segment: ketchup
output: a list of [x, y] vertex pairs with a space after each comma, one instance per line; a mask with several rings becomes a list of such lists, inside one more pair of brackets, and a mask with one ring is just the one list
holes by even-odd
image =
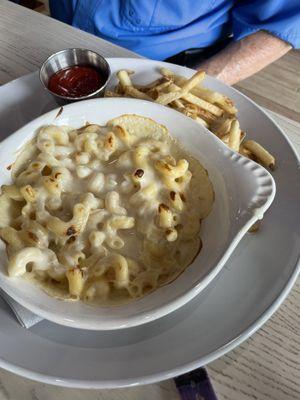
[[93, 67], [87, 66], [81, 66], [78, 65], [66, 68], [65, 68], [58, 71], [50, 77], [48, 85], [49, 90], [61, 96], [74, 97], [72, 98], [85, 96], [94, 92], [101, 87], [103, 83], [103, 79], [101, 75], [97, 69]]

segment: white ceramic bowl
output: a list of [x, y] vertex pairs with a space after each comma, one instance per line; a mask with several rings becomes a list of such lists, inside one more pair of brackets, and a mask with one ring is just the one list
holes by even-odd
[[138, 300], [123, 306], [108, 308], [87, 305], [81, 302], [67, 302], [50, 297], [39, 288], [20, 278], [8, 278], [6, 271], [7, 260], [4, 246], [1, 242], [0, 253], [0, 285], [10, 296], [33, 312], [56, 323], [84, 329], [104, 330], [125, 328], [142, 324], [166, 315], [189, 301], [208, 285], [221, 269], [241, 239], [254, 222], [263, 215], [273, 201], [275, 193], [275, 184], [271, 175], [262, 167], [230, 150], [217, 138], [207, 130], [192, 120], [173, 110], [150, 102], [131, 99], [112, 98], [87, 100], [65, 106], [60, 114], [58, 108], [34, 120], [3, 141], [0, 147], [0, 184], [10, 183], [10, 174], [6, 167], [15, 160], [17, 150], [34, 135], [36, 129], [45, 124], [67, 124], [76, 127], [82, 126], [85, 122], [105, 124], [107, 120], [122, 114], [134, 113], [149, 117], [167, 126], [173, 136], [177, 138], [191, 154], [198, 158], [208, 171], [215, 190], [215, 201], [212, 213], [204, 220], [201, 233], [203, 248], [196, 260], [173, 282]]

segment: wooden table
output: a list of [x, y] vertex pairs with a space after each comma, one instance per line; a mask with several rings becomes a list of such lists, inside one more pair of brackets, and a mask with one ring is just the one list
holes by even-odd
[[[300, 399], [300, 280], [281, 307], [261, 329], [239, 347], [207, 366], [208, 371], [218, 396], [219, 400], [292, 400]], [[67, 47], [88, 47], [110, 57], [137, 57], [137, 55], [122, 48], [114, 46], [100, 39], [41, 15], [15, 5], [4, 0], [0, 0], [0, 85], [37, 69], [43, 60], [52, 52]], [[236, 86], [258, 103], [277, 113], [270, 112], [300, 152], [300, 52], [293, 51], [261, 72]], [[0, 400], [38, 400], [73, 400], [106, 399], [167, 400], [179, 398], [172, 380], [159, 383], [130, 389], [93, 391], [67, 389], [34, 382], [17, 376], [1, 369], [0, 374]]]

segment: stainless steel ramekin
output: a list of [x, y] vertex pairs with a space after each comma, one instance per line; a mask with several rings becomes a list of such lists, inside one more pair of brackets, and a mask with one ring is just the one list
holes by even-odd
[[[48, 92], [55, 97], [56, 101], [60, 104], [64, 104], [76, 101], [99, 97], [103, 97], [107, 85], [111, 75], [111, 71], [108, 63], [104, 57], [97, 53], [91, 50], [79, 48], [69, 48], [57, 52], [51, 55], [45, 60], [40, 69], [39, 75], [41, 83]], [[50, 77], [58, 71], [76, 65], [91, 66], [99, 70], [100, 73], [104, 80], [103, 85], [95, 91], [87, 95], [78, 97], [61, 96], [49, 90], [48, 85]]]

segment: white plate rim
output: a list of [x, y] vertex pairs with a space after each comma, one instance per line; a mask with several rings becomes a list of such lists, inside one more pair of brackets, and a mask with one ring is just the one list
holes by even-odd
[[246, 340], [260, 328], [274, 313], [278, 309], [289, 293], [297, 279], [300, 272], [300, 259], [297, 260], [294, 271], [286, 285], [274, 303], [263, 313], [259, 317], [256, 322], [252, 324], [245, 330], [228, 343], [211, 353], [200, 358], [184, 364], [177, 368], [154, 374], [147, 375], [140, 380], [132, 379], [122, 379], [106, 380], [102, 382], [91, 380], [65, 379], [50, 375], [41, 374], [31, 370], [15, 365], [0, 358], [0, 367], [21, 376], [48, 384], [61, 386], [71, 388], [94, 389], [107, 389], [131, 387], [154, 383], [173, 378], [210, 363], [232, 350]]
[[[300, 272], [300, 257], [294, 266], [289, 278], [274, 302], [261, 313], [255, 321], [229, 342], [215, 351], [191, 362], [184, 364], [178, 368], [170, 369], [164, 373], [159, 372], [159, 375], [153, 374], [144, 377], [138, 382], [132, 379], [116, 380], [109, 380], [102, 382], [91, 380], [80, 380], [64, 379], [46, 374], [41, 374], [19, 366], [2, 359], [0, 359], [0, 367], [4, 368], [15, 373], [28, 378], [55, 385], [77, 388], [90, 388], [101, 389], [134, 386], [144, 384], [148, 384], [171, 378], [175, 376], [186, 372], [192, 369], [213, 361], [234, 348], [245, 340], [259, 329], [272, 315], [284, 301], [295, 282]], [[241, 96], [247, 99], [247, 101], [253, 104], [263, 113], [265, 118], [269, 119], [275, 125], [277, 129], [284, 138], [294, 154], [299, 166], [300, 164], [300, 159], [293, 145], [290, 140], [282, 130], [274, 119], [269, 115], [259, 106], [253, 101], [236, 89], [231, 88]], [[126, 58], [108, 58], [109, 61], [121, 60], [126, 62]], [[143, 61], [148, 62], [152, 60], [142, 60], [129, 58], [128, 60]], [[7, 85], [20, 79], [25, 77], [21, 77], [10, 82]], [[159, 62], [154, 62], [157, 64], [163, 64]], [[37, 74], [33, 73], [25, 76]], [[169, 64], [170, 68], [173, 65]]]

